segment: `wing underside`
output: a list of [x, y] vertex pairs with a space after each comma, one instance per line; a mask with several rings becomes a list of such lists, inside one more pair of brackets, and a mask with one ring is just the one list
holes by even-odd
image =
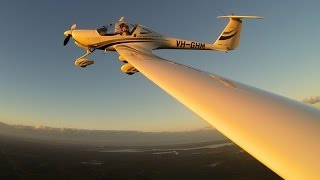
[[320, 136], [320, 111], [307, 105], [261, 90], [222, 77], [217, 75], [205, 72], [155, 56], [149, 51], [138, 46], [126, 45], [118, 45], [115, 48], [119, 54], [144, 75], [165, 91], [175, 98], [221, 132], [230, 139], [256, 158], [285, 179], [320, 179], [320, 142], [318, 139]]

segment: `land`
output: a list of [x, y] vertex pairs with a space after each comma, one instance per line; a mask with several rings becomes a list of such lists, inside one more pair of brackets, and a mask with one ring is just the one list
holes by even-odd
[[[227, 140], [174, 145], [144, 146], [102, 146], [81, 144], [63, 143], [55, 141], [38, 141], [34, 139], [4, 135], [0, 135], [0, 179], [281, 179], [278, 175], [273, 172], [236, 145]], [[213, 145], [222, 144], [222, 147], [208, 148], [207, 146]]]

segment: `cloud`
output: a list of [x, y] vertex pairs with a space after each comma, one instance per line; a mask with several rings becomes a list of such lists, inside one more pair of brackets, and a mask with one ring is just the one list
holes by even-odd
[[315, 104], [320, 102], [320, 96], [316, 96], [314, 97], [310, 97], [303, 100], [304, 103], [311, 104]]

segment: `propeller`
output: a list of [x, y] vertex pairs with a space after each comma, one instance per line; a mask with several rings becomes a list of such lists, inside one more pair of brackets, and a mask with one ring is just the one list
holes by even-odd
[[70, 30], [64, 32], [64, 34], [66, 37], [64, 40], [63, 45], [66, 46], [67, 45], [69, 41], [72, 36], [72, 32], [75, 28], [76, 30], [76, 24], [73, 24], [70, 29]]
[[66, 46], [69, 41], [71, 36], [73, 35], [69, 34], [64, 40], [64, 41], [63, 45]]

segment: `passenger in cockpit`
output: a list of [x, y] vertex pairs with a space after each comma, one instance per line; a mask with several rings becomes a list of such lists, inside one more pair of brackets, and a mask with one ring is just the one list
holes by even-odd
[[123, 36], [131, 35], [129, 33], [129, 29], [128, 25], [125, 24], [125, 23], [121, 23], [123, 24], [120, 24], [121, 33], [119, 33]]

